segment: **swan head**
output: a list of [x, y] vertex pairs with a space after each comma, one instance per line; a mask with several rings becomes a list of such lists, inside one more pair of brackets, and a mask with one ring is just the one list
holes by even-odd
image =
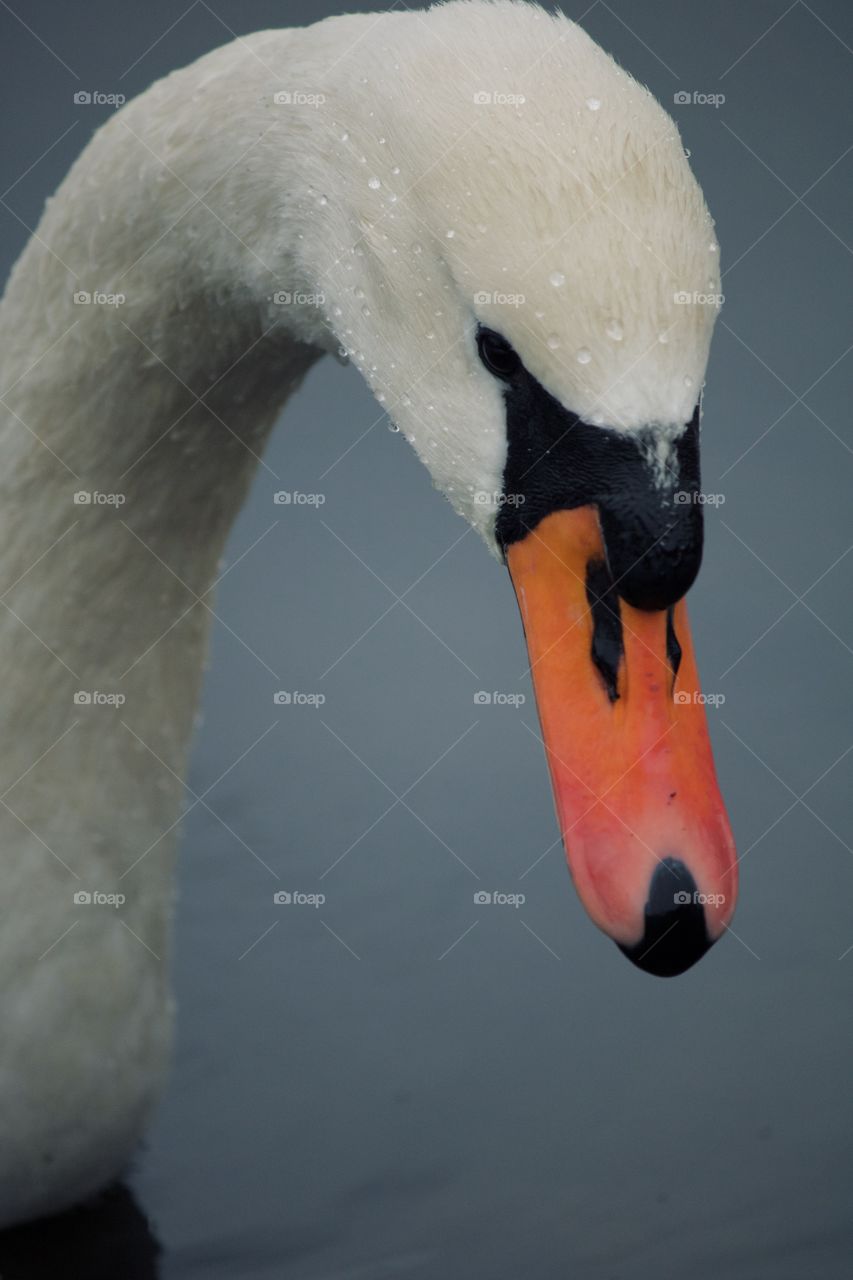
[[341, 248], [319, 282], [306, 265], [305, 282], [324, 291], [327, 324], [450, 501], [509, 567], [523, 617], [557, 807], [575, 883], [591, 916], [643, 969], [670, 975], [690, 966], [725, 929], [734, 907], [736, 855], [714, 775], [683, 599], [700, 566], [702, 531], [698, 457], [699, 401], [721, 289], [714, 226], [672, 120], [656, 101], [570, 20], [516, 0], [458, 0], [423, 13], [391, 14], [377, 20], [373, 57], [353, 59], [351, 91], [327, 103], [327, 155], [337, 174], [336, 194], [326, 190], [322, 168], [301, 217], [306, 262], [328, 260], [328, 240]]

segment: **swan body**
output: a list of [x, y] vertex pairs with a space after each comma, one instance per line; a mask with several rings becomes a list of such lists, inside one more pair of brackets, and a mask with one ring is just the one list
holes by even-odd
[[[173, 1013], [168, 978], [175, 833], [210, 616], [206, 603], [223, 545], [278, 411], [313, 362], [344, 347], [452, 504], [500, 555], [499, 519], [508, 448], [504, 387], [478, 356], [477, 332], [498, 331], [544, 395], [623, 441], [633, 439], [654, 486], [664, 486], [702, 385], [716, 308], [676, 300], [720, 291], [714, 228], [672, 122], [655, 100], [570, 21], [518, 0], [458, 0], [428, 11], [334, 18], [305, 29], [264, 32], [238, 40], [159, 82], [116, 114], [92, 139], [53, 198], [12, 273], [0, 309], [0, 448], [3, 457], [0, 549], [3, 753], [0, 757], [0, 819], [8, 916], [0, 933], [3, 1047], [0, 1063], [0, 1226], [59, 1210], [103, 1187], [121, 1172], [138, 1142], [167, 1070]], [[80, 906], [78, 893], [122, 895], [119, 906]], [[74, 702], [80, 691], [112, 696], [113, 704]], [[79, 301], [79, 294], [123, 297], [119, 304]], [[524, 612], [534, 597], [516, 584]]]

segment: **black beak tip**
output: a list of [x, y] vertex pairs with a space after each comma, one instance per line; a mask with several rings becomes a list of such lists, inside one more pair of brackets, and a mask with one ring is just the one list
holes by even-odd
[[704, 908], [697, 898], [696, 882], [682, 861], [666, 857], [655, 871], [651, 881], [645, 911], [645, 931], [639, 942], [631, 946], [618, 945], [623, 954], [643, 971], [659, 977], [672, 977], [683, 973], [704, 956], [713, 943], [707, 932]]

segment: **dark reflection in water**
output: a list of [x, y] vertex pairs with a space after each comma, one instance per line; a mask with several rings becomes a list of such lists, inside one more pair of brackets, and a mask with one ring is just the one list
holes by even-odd
[[66, 1276], [71, 1280], [158, 1280], [160, 1246], [134, 1196], [124, 1185], [118, 1184], [87, 1205], [61, 1215], [0, 1233], [0, 1276], [5, 1280], [46, 1280]]

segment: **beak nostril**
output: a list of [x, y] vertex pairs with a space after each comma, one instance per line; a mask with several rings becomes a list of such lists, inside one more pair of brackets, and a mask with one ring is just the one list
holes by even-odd
[[683, 862], [675, 858], [665, 858], [652, 875], [645, 911], [645, 927], [642, 940], [630, 947], [619, 944], [620, 949], [633, 963], [646, 972], [661, 977], [675, 976], [684, 972], [699, 960], [709, 949], [713, 941], [708, 935], [704, 908], [700, 901], [695, 881]]
[[676, 632], [674, 618], [674, 609], [671, 605], [667, 612], [666, 648], [667, 658], [673, 674], [673, 680], [677, 677], [683, 654], [682, 648]]
[[619, 668], [624, 658], [624, 645], [619, 602], [606, 562], [600, 559], [588, 562], [586, 577], [586, 596], [592, 618], [593, 628], [591, 647], [591, 659], [603, 681], [611, 704], [619, 698], [618, 679]]

